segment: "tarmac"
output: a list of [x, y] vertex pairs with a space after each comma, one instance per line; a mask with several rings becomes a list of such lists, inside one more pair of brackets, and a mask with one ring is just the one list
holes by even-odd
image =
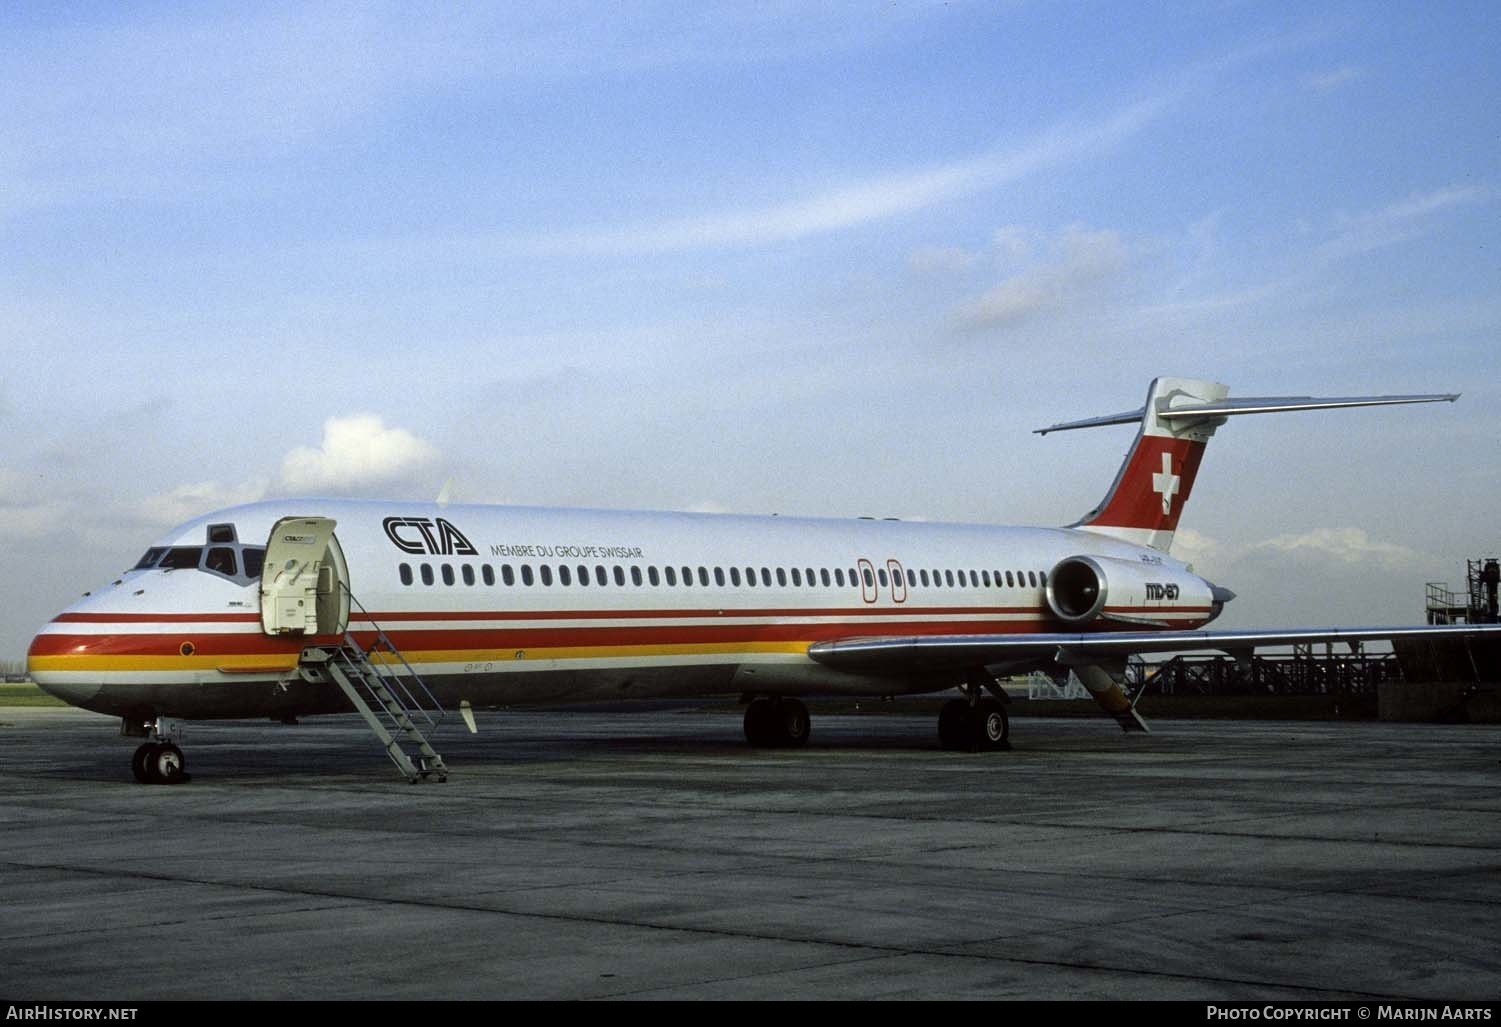
[[886, 712], [815, 716], [809, 747], [796, 751], [749, 750], [735, 708], [481, 714], [479, 735], [446, 725], [436, 741], [452, 771], [447, 783], [406, 784], [354, 716], [298, 724], [188, 724], [184, 745], [193, 782], [175, 787], [135, 785], [115, 721], [77, 710], [0, 709], [0, 1000], [327, 999], [1184, 999], [1205, 1001], [1482, 1000], [1501, 999], [1501, 727], [1364, 723], [1165, 721], [1149, 736], [1124, 736], [1110, 720], [1016, 719], [1010, 752], [970, 755], [939, 750], [932, 717]]

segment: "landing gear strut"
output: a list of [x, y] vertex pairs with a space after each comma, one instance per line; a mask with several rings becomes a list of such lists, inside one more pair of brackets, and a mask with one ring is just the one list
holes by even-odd
[[753, 699], [747, 707], [744, 719], [745, 738], [752, 746], [760, 748], [796, 748], [805, 744], [810, 734], [811, 722], [806, 706], [797, 699], [778, 697]]
[[993, 751], [1009, 749], [1009, 719], [1002, 703], [995, 698], [981, 695], [983, 689], [994, 692], [999, 690], [999, 684], [987, 673], [974, 673], [961, 688], [965, 697], [951, 700], [942, 707], [938, 719], [938, 730], [941, 748], [952, 751]]
[[182, 750], [175, 744], [165, 739], [167, 733], [161, 719], [148, 721], [144, 726], [134, 725], [128, 721], [123, 725], [124, 730], [136, 729], [130, 733], [145, 734], [152, 739], [136, 749], [132, 757], [131, 765], [134, 778], [137, 782], [145, 784], [176, 784], [188, 782], [192, 777], [186, 772], [186, 762]]

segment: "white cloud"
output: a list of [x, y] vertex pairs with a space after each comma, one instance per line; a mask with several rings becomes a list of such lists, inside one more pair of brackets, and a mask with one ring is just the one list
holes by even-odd
[[[386, 426], [380, 417], [368, 413], [327, 420], [319, 447], [300, 446], [286, 454], [275, 477], [266, 476], [230, 484], [214, 481], [185, 483], [125, 505], [130, 513], [149, 524], [164, 527], [175, 525], [214, 510], [258, 501], [274, 494], [352, 493], [372, 487], [392, 484], [431, 467], [438, 454], [434, 448], [405, 429]], [[0, 532], [45, 524], [44, 514], [24, 508], [7, 509], [0, 504]]]
[[521, 249], [541, 253], [624, 255], [752, 246], [791, 241], [900, 216], [1005, 184], [1064, 161], [1102, 150], [1138, 133], [1158, 115], [1164, 103], [1153, 100], [1129, 106], [1109, 119], [1091, 124], [1057, 126], [1021, 146], [926, 169], [857, 181], [817, 195], [764, 206], [603, 230], [568, 233], [519, 241]]
[[1304, 77], [1303, 84], [1308, 88], [1318, 92], [1330, 92], [1346, 85], [1363, 77], [1365, 72], [1361, 69], [1350, 65], [1346, 65], [1323, 73], [1311, 74]]
[[1365, 529], [1354, 527], [1316, 529], [1307, 533], [1279, 535], [1251, 546], [1251, 552], [1266, 551], [1333, 560], [1345, 564], [1378, 564], [1388, 570], [1421, 566], [1433, 562], [1431, 558], [1405, 546], [1373, 539]]
[[1432, 216], [1453, 208], [1486, 202], [1492, 198], [1492, 190], [1482, 185], [1452, 185], [1424, 193], [1416, 194], [1381, 208], [1342, 218], [1337, 233], [1317, 250], [1318, 255], [1328, 262], [1358, 256], [1417, 237], [1427, 230], [1426, 220]]
[[141, 518], [153, 524], [165, 527], [179, 524], [210, 511], [256, 501], [265, 497], [268, 483], [261, 481], [228, 486], [217, 482], [202, 482], [180, 485], [166, 492], [153, 495], [132, 504], [132, 511]]
[[955, 315], [960, 328], [972, 331], [992, 328], [1019, 320], [1033, 313], [1076, 301], [1122, 270], [1127, 265], [1128, 251], [1117, 232], [1109, 230], [1092, 231], [1076, 226], [1067, 229], [1050, 245], [1051, 259], [1024, 270], [1004, 280], [973, 301], [961, 307]]
[[358, 414], [353, 416], [327, 419], [320, 447], [297, 447], [283, 459], [276, 483], [277, 490], [294, 493], [327, 491], [343, 493], [392, 482], [424, 470], [434, 463], [438, 455], [433, 447], [403, 428], [386, 426], [381, 417], [371, 414]]

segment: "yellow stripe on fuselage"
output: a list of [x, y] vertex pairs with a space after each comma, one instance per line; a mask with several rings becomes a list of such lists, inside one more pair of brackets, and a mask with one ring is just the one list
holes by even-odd
[[[640, 645], [636, 646], [579, 646], [498, 650], [494, 649], [462, 649], [403, 651], [402, 656], [409, 665], [469, 663], [518, 663], [538, 661], [667, 658], [705, 656], [766, 655], [805, 656], [811, 641], [793, 642], [755, 642]], [[299, 657], [295, 654], [282, 658], [265, 655], [227, 656], [158, 656], [72, 655], [32, 657], [28, 664], [34, 672], [118, 672], [208, 670], [223, 668], [266, 668], [268, 672], [289, 672], [295, 670]], [[397, 657], [385, 651], [370, 653], [371, 662], [390, 664], [399, 662]]]

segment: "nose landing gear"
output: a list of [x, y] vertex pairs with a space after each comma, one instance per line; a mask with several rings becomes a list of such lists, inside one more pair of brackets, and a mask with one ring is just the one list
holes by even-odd
[[166, 740], [171, 728], [161, 718], [138, 724], [127, 720], [122, 723], [122, 733], [144, 735], [151, 739], [137, 748], [132, 756], [131, 765], [133, 776], [137, 782], [145, 784], [174, 784], [185, 783], [192, 779], [186, 770], [186, 761], [182, 750], [173, 742]]

